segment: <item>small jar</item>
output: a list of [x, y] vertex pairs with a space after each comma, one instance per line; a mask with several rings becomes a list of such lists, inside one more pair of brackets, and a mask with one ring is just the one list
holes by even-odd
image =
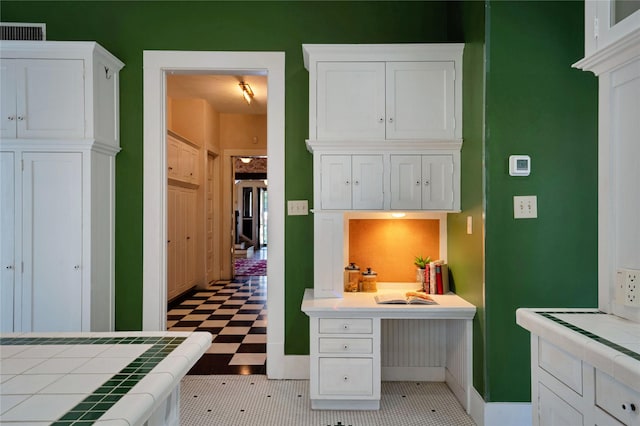
[[368, 267], [366, 271], [362, 272], [361, 291], [364, 292], [377, 292], [377, 273], [373, 271]]
[[358, 292], [358, 284], [360, 273], [360, 269], [354, 262], [348, 264], [345, 268], [344, 273], [344, 292]]

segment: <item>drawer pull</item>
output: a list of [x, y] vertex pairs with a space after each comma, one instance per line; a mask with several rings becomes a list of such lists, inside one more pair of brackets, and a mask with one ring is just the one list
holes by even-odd
[[635, 412], [636, 410], [636, 405], [633, 403], [631, 403], [630, 406], [632, 412]]
[[630, 411], [635, 412], [637, 409], [636, 405], [633, 403], [622, 403], [621, 407], [623, 411]]
[[349, 381], [349, 377], [348, 376], [344, 376], [343, 379], [344, 382], [348, 382]]
[[349, 329], [349, 325], [348, 324], [344, 324], [343, 327], [344, 330], [348, 330]]
[[344, 346], [344, 350], [348, 350], [349, 348], [349, 347], [346, 343]]

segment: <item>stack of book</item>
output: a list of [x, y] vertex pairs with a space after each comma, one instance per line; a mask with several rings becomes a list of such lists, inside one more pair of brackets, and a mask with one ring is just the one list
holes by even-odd
[[447, 264], [440, 260], [437, 260], [426, 265], [424, 277], [423, 290], [429, 294], [446, 294], [450, 291], [449, 288], [448, 271]]

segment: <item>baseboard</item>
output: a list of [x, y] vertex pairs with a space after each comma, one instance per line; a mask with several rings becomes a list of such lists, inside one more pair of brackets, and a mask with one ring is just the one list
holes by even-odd
[[381, 373], [382, 381], [422, 381], [445, 382], [445, 371], [444, 367], [383, 367], [381, 369]]
[[310, 360], [308, 355], [284, 355], [283, 350], [283, 345], [268, 345], [267, 352], [268, 356], [267, 365], [267, 377], [270, 379], [295, 380], [309, 380], [310, 374]]
[[496, 402], [486, 403], [476, 389], [472, 387], [471, 392], [471, 407], [470, 414], [477, 426], [532, 426], [531, 403], [509, 402]]

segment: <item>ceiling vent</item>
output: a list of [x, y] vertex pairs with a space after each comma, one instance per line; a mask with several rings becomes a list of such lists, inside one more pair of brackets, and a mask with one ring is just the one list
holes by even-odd
[[46, 24], [42, 23], [8, 23], [0, 23], [0, 40], [18, 40], [41, 41], [46, 40]]

